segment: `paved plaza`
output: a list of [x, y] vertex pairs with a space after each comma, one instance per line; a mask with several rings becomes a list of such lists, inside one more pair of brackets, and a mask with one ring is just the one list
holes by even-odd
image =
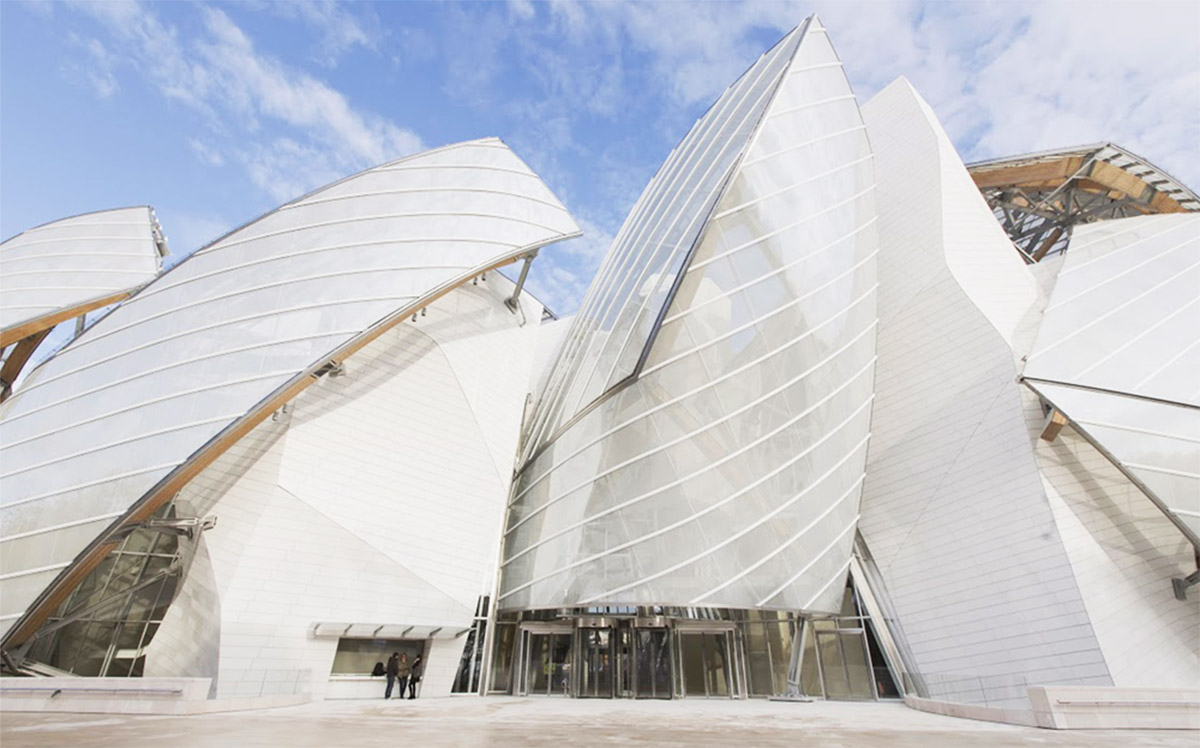
[[385, 702], [331, 701], [278, 709], [179, 717], [9, 713], [0, 714], [0, 744], [5, 748], [60, 746], [126, 748], [233, 748], [330, 746], [428, 748], [468, 746], [739, 746], [843, 746], [859, 748], [996, 748], [1014, 746], [1125, 748], [1132, 746], [1196, 748], [1200, 734], [1194, 731], [1055, 731], [957, 719], [918, 712], [896, 703], [725, 701], [599, 701], [494, 697], [480, 699], [467, 697]]

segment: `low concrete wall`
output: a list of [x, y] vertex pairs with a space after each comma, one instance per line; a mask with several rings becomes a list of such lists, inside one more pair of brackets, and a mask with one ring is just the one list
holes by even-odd
[[306, 703], [309, 699], [308, 694], [283, 694], [249, 698], [208, 700], [210, 678], [5, 678], [0, 680], [0, 711], [178, 715], [271, 708]]
[[1029, 692], [1038, 726], [1055, 729], [1131, 728], [1142, 729], [1200, 729], [1200, 689], [1125, 688], [1061, 686], [1030, 687]]
[[905, 705], [916, 710], [960, 718], [1028, 726], [1038, 726], [1033, 710], [1007, 709], [970, 704], [932, 700], [907, 695], [904, 699]]

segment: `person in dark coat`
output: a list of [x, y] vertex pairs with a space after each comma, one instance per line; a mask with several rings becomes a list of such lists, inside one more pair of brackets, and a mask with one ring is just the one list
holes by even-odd
[[[386, 666], [386, 682], [385, 699], [390, 699], [394, 685], [399, 673], [399, 653], [395, 652], [389, 657]], [[403, 685], [401, 685], [401, 690], [400, 695], [403, 696]]]
[[407, 653], [401, 653], [398, 665], [398, 679], [399, 689], [398, 698], [403, 699], [408, 683], [411, 672], [411, 667], [408, 661]]
[[411, 700], [416, 698], [415, 694], [417, 685], [421, 678], [421, 672], [422, 656], [417, 654], [411, 666], [411, 671], [408, 684], [409, 690], [409, 694], [408, 698]]

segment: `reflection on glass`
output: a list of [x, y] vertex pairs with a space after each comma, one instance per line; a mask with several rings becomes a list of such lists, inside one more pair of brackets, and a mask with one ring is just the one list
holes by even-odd
[[610, 629], [579, 629], [581, 671], [578, 696], [608, 698], [612, 696], [613, 680], [613, 661], [611, 649], [612, 633]]
[[637, 698], [672, 698], [671, 677], [671, 662], [668, 629], [661, 629], [640, 629], [636, 630], [637, 654]]

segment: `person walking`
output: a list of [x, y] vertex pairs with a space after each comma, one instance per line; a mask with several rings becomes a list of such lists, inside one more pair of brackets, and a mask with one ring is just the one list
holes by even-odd
[[407, 688], [409, 679], [411, 672], [411, 667], [407, 658], [407, 653], [401, 653], [398, 663], [398, 681], [399, 689], [398, 698], [403, 699]]
[[421, 672], [422, 656], [417, 654], [411, 666], [411, 671], [409, 679], [409, 699], [415, 699], [417, 685], [421, 679]]
[[[399, 653], [393, 652], [387, 662], [385, 670], [386, 676], [386, 681], [385, 700], [390, 699], [397, 676], [399, 672]], [[401, 697], [403, 694], [403, 684], [401, 687]]]

